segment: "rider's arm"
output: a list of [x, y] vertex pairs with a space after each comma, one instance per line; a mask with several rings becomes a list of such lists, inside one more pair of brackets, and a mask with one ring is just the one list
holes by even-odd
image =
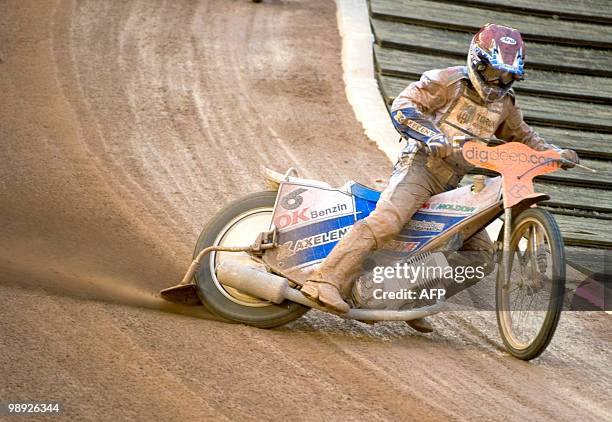
[[427, 143], [431, 140], [439, 138], [442, 135], [439, 129], [433, 124], [433, 113], [447, 102], [447, 88], [441, 83], [430, 78], [426, 75], [422, 75], [420, 81], [412, 83], [400, 93], [393, 103], [391, 109], [391, 115], [394, 126], [402, 135]]
[[497, 138], [510, 142], [521, 142], [536, 150], [541, 151], [552, 149], [561, 150], [557, 146], [549, 143], [537, 134], [534, 129], [525, 123], [522, 112], [518, 106], [513, 94], [510, 94], [510, 103], [508, 115], [499, 127], [495, 134]]

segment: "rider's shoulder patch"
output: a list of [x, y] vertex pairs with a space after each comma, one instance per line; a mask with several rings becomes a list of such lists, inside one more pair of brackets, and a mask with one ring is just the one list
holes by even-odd
[[447, 87], [463, 79], [468, 79], [467, 70], [465, 66], [455, 66], [442, 69], [436, 69], [428, 71], [423, 74], [423, 77], [446, 87]]

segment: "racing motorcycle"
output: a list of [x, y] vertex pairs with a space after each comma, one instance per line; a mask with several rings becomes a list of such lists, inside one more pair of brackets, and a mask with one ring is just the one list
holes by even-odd
[[[441, 251], [456, 250], [472, 236], [499, 218], [503, 218], [503, 226], [495, 243], [496, 269], [495, 306], [499, 331], [507, 352], [520, 359], [529, 360], [541, 355], [551, 341], [559, 320], [565, 293], [565, 260], [563, 239], [553, 216], [536, 204], [548, 199], [548, 195], [534, 192], [532, 178], [555, 171], [566, 162], [556, 150], [536, 151], [521, 143], [514, 142], [492, 145], [496, 140], [474, 137], [457, 137], [453, 139], [454, 147], [461, 148], [464, 158], [474, 166], [500, 173], [497, 177], [475, 176], [472, 184], [432, 196], [414, 216], [398, 236], [378, 252], [377, 262], [387, 265], [400, 261], [408, 265], [442, 266], [449, 263]], [[381, 192], [351, 181], [336, 189], [322, 181], [299, 178], [294, 168], [283, 174], [264, 168], [263, 172], [270, 190], [249, 194], [227, 205], [216, 214], [202, 231], [195, 248], [193, 261], [180, 284], [161, 291], [161, 297], [174, 302], [201, 303], [211, 312], [225, 319], [262, 328], [276, 327], [297, 319], [310, 309], [333, 312], [301, 294], [300, 289], [314, 270], [355, 222], [366, 217], [375, 207]], [[378, 321], [406, 321], [438, 313], [446, 307], [444, 292], [448, 282], [439, 275], [414, 279], [385, 281], [380, 288], [421, 292], [417, 301], [413, 295], [402, 301], [381, 300], [372, 281], [372, 269], [366, 269], [354, 284], [348, 299], [351, 309], [340, 317], [371, 323]], [[423, 300], [422, 291], [430, 292]]]

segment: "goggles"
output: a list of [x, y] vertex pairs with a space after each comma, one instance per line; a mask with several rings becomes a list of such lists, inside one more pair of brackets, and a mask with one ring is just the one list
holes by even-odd
[[517, 80], [522, 79], [518, 75], [502, 70], [494, 68], [490, 65], [481, 63], [478, 67], [478, 71], [484, 80], [488, 83], [492, 83], [496, 81], [500, 81], [502, 85], [507, 85]]

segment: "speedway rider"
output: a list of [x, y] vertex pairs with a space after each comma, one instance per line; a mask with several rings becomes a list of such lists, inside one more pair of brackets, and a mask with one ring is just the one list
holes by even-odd
[[[366, 218], [357, 222], [341, 240], [301, 289], [304, 295], [323, 304], [334, 311], [343, 313], [349, 311], [349, 306], [344, 300], [350, 292], [353, 280], [361, 270], [362, 263], [368, 254], [396, 236], [417, 210], [433, 195], [455, 188], [471, 166], [464, 160], [460, 150], [453, 148], [451, 139], [457, 135], [488, 137], [495, 136], [503, 140], [521, 142], [536, 150], [559, 149], [544, 140], [524, 122], [511, 85], [522, 78], [524, 73], [525, 48], [521, 35], [516, 29], [494, 24], [487, 24], [472, 38], [467, 58], [467, 66], [459, 66], [425, 72], [419, 81], [411, 84], [399, 94], [391, 106], [391, 117], [396, 128], [408, 142], [395, 165], [387, 187], [382, 193], [375, 210]], [[490, 259], [493, 244], [483, 229], [464, 244], [462, 250], [479, 251], [485, 259]], [[432, 330], [428, 322], [422, 319], [408, 322], [414, 328], [425, 333]], [[578, 164], [577, 154], [572, 150], [560, 150], [563, 158]]]

